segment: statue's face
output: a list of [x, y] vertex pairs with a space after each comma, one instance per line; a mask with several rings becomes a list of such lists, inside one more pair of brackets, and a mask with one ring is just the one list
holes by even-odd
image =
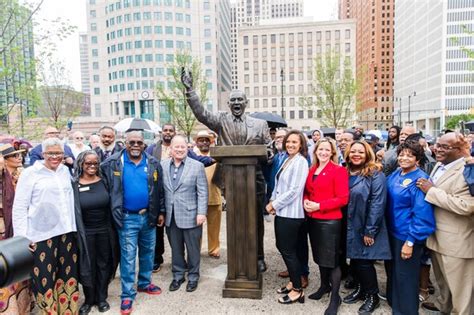
[[231, 111], [234, 116], [239, 117], [243, 115], [248, 101], [244, 93], [240, 91], [235, 91], [231, 92], [228, 104]]

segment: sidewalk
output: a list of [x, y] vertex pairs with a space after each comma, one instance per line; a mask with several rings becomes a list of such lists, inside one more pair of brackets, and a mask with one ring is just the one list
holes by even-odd
[[[201, 276], [198, 289], [190, 294], [185, 291], [186, 283], [181, 286], [180, 290], [173, 292], [169, 292], [168, 287], [172, 279], [171, 273], [169, 244], [166, 238], [165, 262], [159, 273], [153, 274], [153, 282], [162, 288], [162, 295], [152, 296], [141, 293], [138, 294], [133, 306], [134, 310], [133, 314], [260, 314], [264, 313], [273, 314], [323, 314], [329, 302], [327, 295], [319, 301], [306, 299], [304, 304], [281, 305], [277, 301], [278, 295], [275, 290], [285, 284], [286, 280], [278, 277], [277, 273], [285, 269], [283, 261], [275, 246], [273, 222], [265, 222], [265, 252], [268, 269], [263, 275], [263, 300], [239, 299], [222, 299], [222, 290], [226, 274], [226, 245], [225, 212], [223, 212], [221, 230], [221, 259], [215, 259], [207, 256], [207, 244], [206, 227], [204, 227], [201, 266]], [[106, 313], [99, 313], [95, 307], [90, 314], [118, 314], [120, 306], [120, 279], [114, 279], [109, 288], [109, 296], [108, 300], [112, 309]], [[310, 257], [310, 270], [309, 285], [305, 292], [307, 296], [319, 288], [319, 271]], [[360, 303], [349, 305], [343, 303], [339, 309], [339, 314], [357, 314]], [[378, 277], [381, 290], [385, 293], [385, 273], [383, 269], [383, 264], [377, 264]], [[381, 301], [380, 307], [373, 314], [375, 315], [392, 313], [385, 301]], [[340, 291], [341, 298], [350, 292], [342, 287]]]

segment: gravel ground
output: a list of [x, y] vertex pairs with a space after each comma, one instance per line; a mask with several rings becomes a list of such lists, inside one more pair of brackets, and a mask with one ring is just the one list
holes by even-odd
[[[222, 290], [226, 274], [226, 243], [225, 212], [223, 212], [221, 230], [221, 259], [215, 259], [207, 256], [207, 248], [206, 227], [204, 229], [201, 265], [201, 276], [198, 289], [194, 292], [188, 294], [185, 290], [186, 283], [177, 291], [171, 292], [167, 289], [171, 281], [170, 250], [166, 240], [165, 262], [160, 272], [153, 275], [153, 283], [161, 287], [163, 291], [161, 295], [153, 296], [139, 293], [134, 303], [134, 314], [259, 314], [263, 313], [278, 314], [286, 314], [290, 312], [294, 314], [323, 314], [330, 300], [327, 296], [318, 301], [306, 299], [304, 304], [281, 305], [277, 301], [278, 295], [275, 290], [286, 283], [284, 279], [278, 278], [277, 273], [285, 269], [283, 261], [275, 246], [273, 222], [265, 222], [265, 252], [268, 269], [263, 275], [263, 300], [222, 298]], [[111, 305], [111, 310], [105, 314], [119, 314], [120, 302], [120, 279], [114, 279], [109, 288], [109, 296], [108, 300]], [[308, 295], [316, 290], [320, 283], [318, 270], [314, 262], [310, 261], [310, 269], [309, 286], [304, 292]], [[350, 305], [343, 303], [339, 309], [339, 314], [356, 314], [361, 303]], [[381, 290], [385, 293], [385, 273], [383, 269], [383, 264], [377, 264], [379, 279]], [[381, 301], [380, 307], [373, 313], [374, 315], [391, 314], [391, 310], [385, 301]], [[343, 297], [350, 292], [342, 287], [339, 294]], [[101, 314], [95, 307], [90, 314]]]

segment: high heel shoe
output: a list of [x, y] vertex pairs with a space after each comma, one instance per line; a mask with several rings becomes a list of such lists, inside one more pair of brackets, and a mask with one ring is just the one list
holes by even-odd
[[309, 295], [308, 298], [314, 300], [319, 300], [327, 293], [329, 297], [329, 295], [331, 291], [331, 286], [325, 287], [321, 286], [317, 291]]
[[293, 287], [293, 291], [298, 292], [300, 293], [298, 297], [297, 298], [293, 300], [287, 295], [284, 296], [279, 298], [278, 301], [281, 304], [291, 304], [297, 302], [303, 304], [305, 301], [305, 297], [304, 293], [302, 289], [294, 289]]
[[324, 315], [337, 315], [338, 309], [342, 302], [342, 300], [340, 296], [338, 294], [336, 298], [333, 298], [333, 296], [331, 296], [331, 300], [329, 305], [327, 309], [325, 310]]
[[283, 286], [285, 287], [282, 287], [276, 290], [278, 291], [275, 291], [279, 294], [286, 294], [290, 293], [293, 289], [294, 288], [288, 288], [287, 286]]

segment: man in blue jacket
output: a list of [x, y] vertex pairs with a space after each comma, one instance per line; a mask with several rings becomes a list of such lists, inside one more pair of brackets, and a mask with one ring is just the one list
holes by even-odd
[[151, 283], [156, 236], [156, 225], [162, 226], [165, 214], [162, 169], [159, 162], [144, 151], [145, 146], [142, 133], [138, 131], [131, 131], [126, 136], [125, 149], [113, 155], [101, 164], [101, 168], [107, 180], [111, 197], [111, 203], [113, 220], [117, 228], [121, 252], [120, 263], [121, 285], [122, 289], [121, 300], [121, 314], [130, 314], [132, 310], [132, 305], [137, 292], [134, 288], [135, 276], [135, 261], [138, 247], [139, 263], [139, 269], [137, 291], [153, 295], [161, 294], [161, 288]]
[[[42, 153], [42, 147], [40, 143], [30, 151], [30, 165], [32, 165], [38, 160], [44, 160]], [[64, 164], [72, 169], [74, 162], [74, 156], [70, 147], [66, 143], [64, 146]], [[59, 138], [60, 134], [57, 128], [50, 126], [45, 129], [44, 135], [44, 139], [53, 138]]]

